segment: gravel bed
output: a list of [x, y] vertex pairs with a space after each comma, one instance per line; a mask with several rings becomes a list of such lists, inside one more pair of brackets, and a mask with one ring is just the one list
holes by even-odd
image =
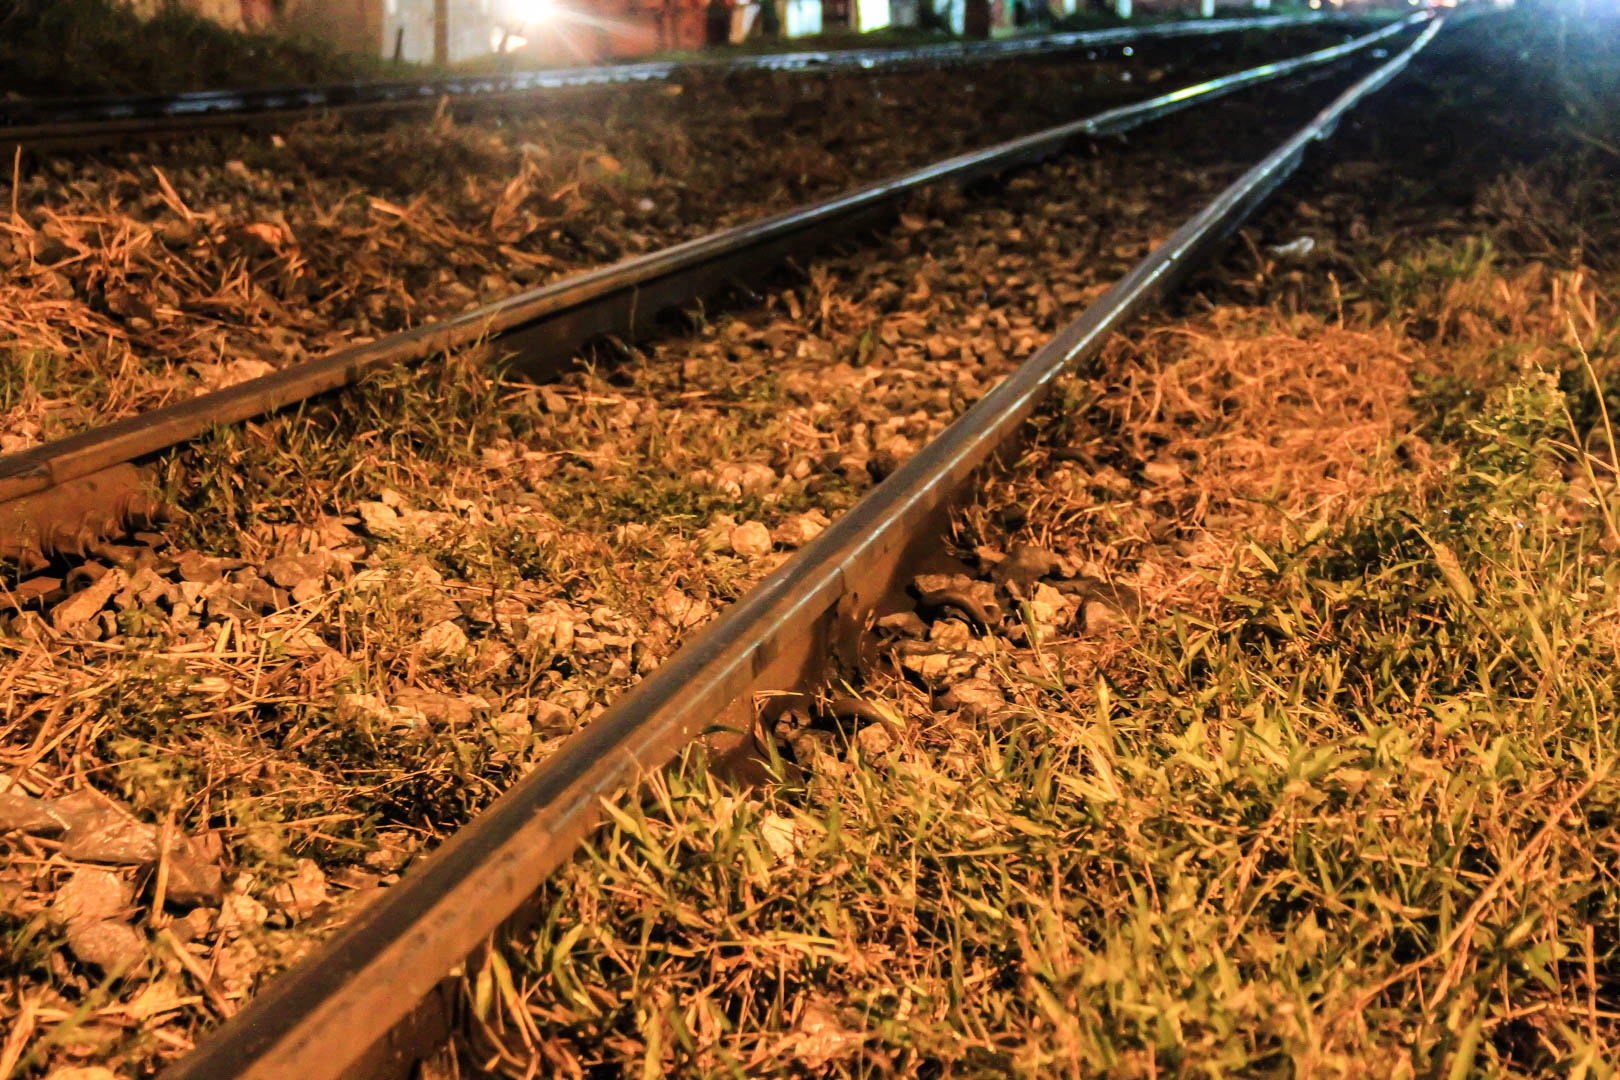
[[919, 196], [892, 231], [771, 285], [763, 306], [718, 316], [630, 358], [541, 387], [493, 382], [476, 351], [384, 378], [304, 411], [225, 431], [160, 463], [180, 521], [46, 576], [5, 582], [14, 600], [0, 633], [0, 684], [7, 701], [1, 878], [18, 946], [2, 975], [30, 1011], [20, 1041], [37, 1067], [79, 1060], [141, 1074], [179, 1053], [442, 838], [894, 467], [1329, 94], [1343, 76], [1277, 104], [1247, 100], [1183, 126], [1162, 125], [1100, 155], [1068, 157], [969, 198], [950, 189]]
[[1139, 48], [1133, 57], [1066, 58], [886, 75], [701, 77], [661, 86], [592, 88], [541, 97], [532, 111], [472, 122], [416, 120], [366, 132], [309, 122], [274, 138], [234, 138], [90, 157], [25, 158], [0, 218], [0, 328], [6, 372], [0, 383], [0, 453], [18, 449], [470, 308], [593, 267], [654, 249], [959, 151], [1271, 57], [1299, 53], [1347, 35], [1318, 30]]

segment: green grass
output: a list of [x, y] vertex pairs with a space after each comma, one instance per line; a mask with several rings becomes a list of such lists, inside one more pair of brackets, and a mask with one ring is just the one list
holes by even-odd
[[[1399, 490], [1321, 535], [1247, 559], [1216, 618], [1178, 617], [1148, 628], [1107, 681], [1030, 678], [1006, 660], [1007, 716], [941, 736], [946, 716], [903, 746], [740, 799], [695, 770], [674, 775], [647, 805], [630, 806], [558, 887], [546, 926], [516, 956], [531, 1018], [583, 1056], [689, 1075], [720, 1075], [764, 1059], [815, 1075], [1043, 1075], [1244, 1074], [1609, 1075], [1620, 994], [1620, 904], [1615, 663], [1616, 535], [1598, 512], [1572, 515], [1564, 400], [1552, 377], [1508, 374], [1454, 442], [1456, 462], [1419, 505]], [[765, 835], [786, 836], [791, 855], [773, 857]], [[873, 689], [898, 712], [905, 691]]]

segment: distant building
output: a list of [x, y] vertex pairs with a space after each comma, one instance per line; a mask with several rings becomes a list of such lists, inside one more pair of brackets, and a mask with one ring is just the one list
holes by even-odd
[[[759, 0], [720, 0], [718, 21], [707, 0], [444, 0], [448, 57], [454, 63], [521, 49], [526, 58], [549, 64], [586, 64], [703, 47], [717, 31], [735, 42], [757, 31]], [[338, 48], [425, 63], [434, 59], [436, 0], [179, 0], [197, 13], [233, 28], [281, 33], [326, 41]], [[916, 26], [924, 5], [932, 4], [940, 24], [962, 33], [966, 0], [774, 0], [783, 35], [797, 37], [844, 28], [865, 32], [891, 25]], [[1011, 25], [1016, 0], [989, 0], [993, 25]], [[1048, 0], [1044, 6], [1059, 16], [1100, 0]], [[127, 0], [136, 9], [150, 14], [166, 0]], [[1257, 7], [1270, 0], [1246, 0]]]
[[[707, 41], [707, 0], [446, 0], [449, 58], [453, 63], [489, 55], [504, 47], [557, 63], [591, 63], [607, 59], [639, 56], [663, 50], [701, 48]], [[325, 41], [344, 50], [371, 52], [423, 63], [434, 59], [435, 0], [179, 0], [196, 13], [230, 28], [297, 35]], [[155, 14], [165, 0], [128, 0], [131, 7], [145, 15]], [[822, 0], [778, 0], [785, 8], [800, 9]], [[732, 21], [746, 29], [752, 19]]]
[[[344, 51], [375, 52], [382, 47], [384, 0], [179, 0], [181, 6], [230, 29], [268, 32], [306, 37], [324, 41]], [[130, 8], [147, 17], [154, 16], [169, 0], [126, 0]], [[465, 0], [449, 0], [455, 6]]]

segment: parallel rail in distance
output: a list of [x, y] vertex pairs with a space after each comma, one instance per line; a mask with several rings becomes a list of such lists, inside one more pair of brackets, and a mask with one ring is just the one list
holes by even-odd
[[570, 278], [367, 345], [346, 348], [252, 380], [0, 458], [0, 558], [21, 559], [34, 549], [71, 550], [80, 527], [60, 518], [63, 511], [114, 519], [119, 511], [103, 504], [103, 490], [128, 496], [128, 485], [96, 481], [98, 474], [197, 437], [215, 425], [236, 423], [360, 381], [366, 374], [499, 335], [502, 349], [516, 354], [515, 367], [536, 378], [562, 369], [586, 342], [611, 334], [631, 341], [646, 334], [664, 312], [780, 262], [788, 254], [801, 254], [891, 213], [907, 193], [940, 182], [962, 183], [1047, 158], [1077, 139], [1109, 135], [1243, 89], [1332, 64], [1411, 29], [1432, 16], [1424, 11], [1337, 46], [1233, 73], [919, 168], [838, 196]]
[[569, 87], [666, 81], [688, 72], [883, 70], [925, 64], [957, 64], [1025, 57], [1148, 41], [1365, 21], [1367, 14], [1303, 14], [1197, 20], [1027, 36], [993, 41], [954, 42], [899, 47], [797, 52], [554, 69], [494, 75], [469, 75], [422, 79], [191, 92], [169, 95], [140, 95], [0, 101], [0, 147], [43, 143], [49, 145], [94, 145], [98, 140], [249, 124], [279, 124], [311, 112], [381, 112], [433, 108], [446, 97], [459, 103], [497, 103]]
[[249, 1007], [164, 1075], [169, 1080], [288, 1077], [315, 1080], [347, 1074], [369, 1046], [371, 1070], [399, 1069], [404, 1061], [388, 1059], [389, 1036], [433, 993], [435, 985], [538, 888], [596, 823], [601, 803], [665, 764], [702, 729], [729, 715], [751, 716], [755, 694], [804, 691], [821, 670], [830, 645], [847, 627], [859, 627], [875, 601], [902, 580], [909, 550], [928, 538], [971, 474], [1016, 433], [1062, 372], [1094, 355], [1108, 335], [1161, 296], [1263, 202], [1298, 167], [1310, 145], [1328, 137], [1348, 111], [1396, 77], [1444, 24], [1437, 18], [1405, 49], [1351, 87], [1140, 262], [1099, 301], [838, 520], [600, 717], [575, 736], [379, 899], [320, 954], [270, 985]]

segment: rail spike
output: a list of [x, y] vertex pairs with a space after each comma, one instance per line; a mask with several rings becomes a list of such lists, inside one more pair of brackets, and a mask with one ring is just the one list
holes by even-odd
[[40, 568], [54, 558], [85, 556], [97, 544], [169, 520], [169, 509], [151, 494], [151, 480], [135, 464], [119, 464], [47, 489], [0, 504], [0, 559], [14, 563], [24, 572]]

